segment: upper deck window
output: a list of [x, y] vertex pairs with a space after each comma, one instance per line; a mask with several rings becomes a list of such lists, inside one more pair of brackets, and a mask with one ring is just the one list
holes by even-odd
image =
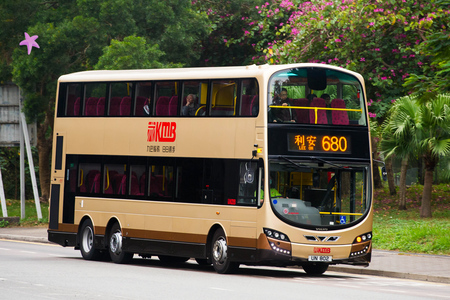
[[274, 74], [270, 80], [269, 84], [268, 107], [268, 121], [274, 123], [291, 123], [314, 124], [345, 125], [358, 125], [363, 126], [367, 125], [366, 117], [364, 111], [364, 100], [363, 89], [358, 79], [350, 74], [336, 70], [321, 68], [294, 68], [281, 71]]

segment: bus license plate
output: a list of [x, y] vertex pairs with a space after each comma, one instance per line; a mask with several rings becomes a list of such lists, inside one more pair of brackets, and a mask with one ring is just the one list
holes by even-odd
[[332, 262], [332, 256], [315, 256], [313, 255], [308, 257], [308, 261], [317, 262]]

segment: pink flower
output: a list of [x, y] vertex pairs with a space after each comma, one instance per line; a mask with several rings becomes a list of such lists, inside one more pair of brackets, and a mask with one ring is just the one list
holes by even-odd
[[363, 57], [359, 60], [362, 62], [366, 61], [365, 60], [365, 58]]
[[223, 39], [224, 43], [227, 43], [227, 39]]
[[341, 42], [341, 39], [336, 39], [335, 42]]
[[374, 118], [376, 118], [376, 114], [374, 113], [369, 112], [369, 117]]
[[387, 80], [387, 77], [381, 77], [381, 80]]

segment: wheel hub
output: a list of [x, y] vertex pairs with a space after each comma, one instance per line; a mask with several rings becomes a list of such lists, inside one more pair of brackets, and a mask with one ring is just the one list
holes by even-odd
[[223, 263], [226, 261], [227, 257], [227, 246], [226, 242], [224, 238], [219, 238], [221, 239], [216, 240], [214, 244], [213, 251], [213, 257], [215, 261], [219, 263]]
[[93, 244], [93, 233], [91, 228], [90, 227], [86, 227], [83, 232], [83, 240], [82, 245], [85, 252], [89, 252], [92, 250]]
[[122, 245], [122, 237], [121, 232], [116, 232], [112, 234], [110, 240], [110, 248], [111, 252], [117, 255], [118, 255], [121, 253]]

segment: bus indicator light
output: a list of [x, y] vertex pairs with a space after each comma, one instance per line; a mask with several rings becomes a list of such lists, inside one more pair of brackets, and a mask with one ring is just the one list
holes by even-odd
[[228, 205], [236, 205], [236, 199], [228, 199]]

